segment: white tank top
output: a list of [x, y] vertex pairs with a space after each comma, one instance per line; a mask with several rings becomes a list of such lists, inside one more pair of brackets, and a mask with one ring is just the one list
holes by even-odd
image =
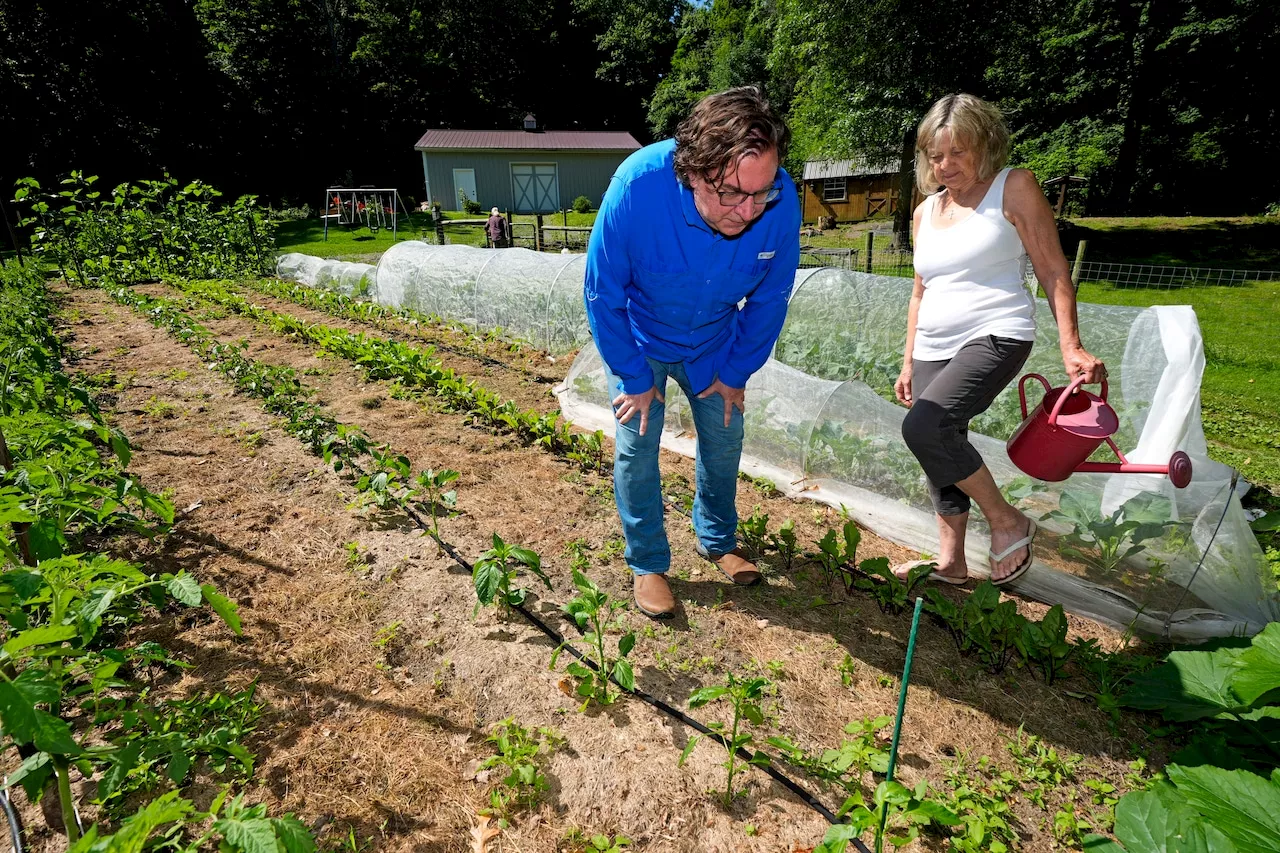
[[918, 312], [913, 358], [926, 362], [952, 359], [969, 340], [990, 335], [1027, 341], [1035, 341], [1034, 302], [1024, 280], [1027, 257], [1015, 227], [1005, 217], [1003, 211], [1004, 188], [1010, 168], [1000, 171], [970, 217], [945, 229], [935, 228], [931, 222], [941, 191], [925, 199], [914, 254], [914, 267], [925, 288]]

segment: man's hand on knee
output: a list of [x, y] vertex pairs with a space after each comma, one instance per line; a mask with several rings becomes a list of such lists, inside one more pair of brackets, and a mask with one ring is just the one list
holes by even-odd
[[735, 407], [745, 415], [745, 388], [733, 388], [726, 385], [717, 377], [709, 387], [698, 395], [699, 399], [707, 398], [714, 394], [720, 394], [724, 402], [724, 426], [728, 427], [731, 421], [732, 409]]
[[618, 422], [624, 424], [629, 422], [638, 411], [640, 417], [639, 435], [645, 435], [648, 424], [649, 409], [655, 399], [660, 403], [665, 402], [664, 397], [660, 390], [655, 386], [640, 394], [629, 394], [623, 393], [614, 398], [612, 404], [615, 410], [615, 416]]

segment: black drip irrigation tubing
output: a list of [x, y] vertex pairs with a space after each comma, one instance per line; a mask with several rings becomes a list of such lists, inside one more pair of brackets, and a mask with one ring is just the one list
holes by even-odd
[[7, 819], [10, 841], [14, 853], [22, 853], [23, 849], [21, 827], [19, 817], [10, 800], [7, 789], [0, 792], [0, 803]]
[[[832, 824], [839, 824], [844, 822], [801, 785], [774, 767], [772, 763], [754, 764], [755, 755], [741, 747], [735, 751], [738, 757], [760, 769]], [[724, 736], [662, 700], [640, 689], [628, 690], [611, 677], [610, 681], [622, 691], [639, 699], [728, 749], [730, 744]], [[598, 672], [598, 665], [566, 641], [560, 633], [522, 605], [516, 605], [514, 609], [550, 639], [588, 667]], [[427, 529], [428, 535], [456, 562], [469, 572], [474, 572], [474, 567], [451, 545]], [[869, 849], [857, 838], [851, 840], [860, 853], [870, 853]]]

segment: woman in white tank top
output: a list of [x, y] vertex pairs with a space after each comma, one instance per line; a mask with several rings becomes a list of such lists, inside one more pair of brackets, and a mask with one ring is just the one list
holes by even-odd
[[[1028, 170], [1003, 168], [1008, 156], [1009, 133], [997, 108], [971, 95], [958, 94], [937, 101], [919, 125], [917, 144], [917, 185], [929, 194], [914, 212], [915, 284], [909, 305], [906, 350], [894, 393], [910, 410], [903, 424], [903, 437], [925, 470], [938, 519], [941, 548], [931, 578], [954, 584], [964, 583], [969, 573], [963, 550], [971, 499], [978, 503], [991, 528], [990, 574], [996, 584], [1012, 581], [1030, 567], [1036, 524], [1005, 501], [982, 459], [967, 439], [967, 427], [1018, 374], [1035, 340], [1034, 302], [1024, 282], [1026, 262], [1032, 264], [1058, 326], [1064, 364], [1068, 377], [1084, 376], [1087, 383], [1099, 382], [1107, 375], [1105, 365], [1082, 347], [1077, 327], [1075, 294], [1050, 208], [1034, 176]], [[914, 565], [910, 564], [895, 569], [903, 577]]]

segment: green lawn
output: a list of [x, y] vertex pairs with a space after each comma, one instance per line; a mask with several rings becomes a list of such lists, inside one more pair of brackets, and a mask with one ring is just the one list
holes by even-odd
[[1260, 270], [1280, 270], [1280, 217], [1159, 217], [1083, 218], [1073, 219], [1064, 239], [1064, 249], [1070, 258], [1074, 255], [1077, 239], [1087, 239], [1086, 260], [1108, 262]]

